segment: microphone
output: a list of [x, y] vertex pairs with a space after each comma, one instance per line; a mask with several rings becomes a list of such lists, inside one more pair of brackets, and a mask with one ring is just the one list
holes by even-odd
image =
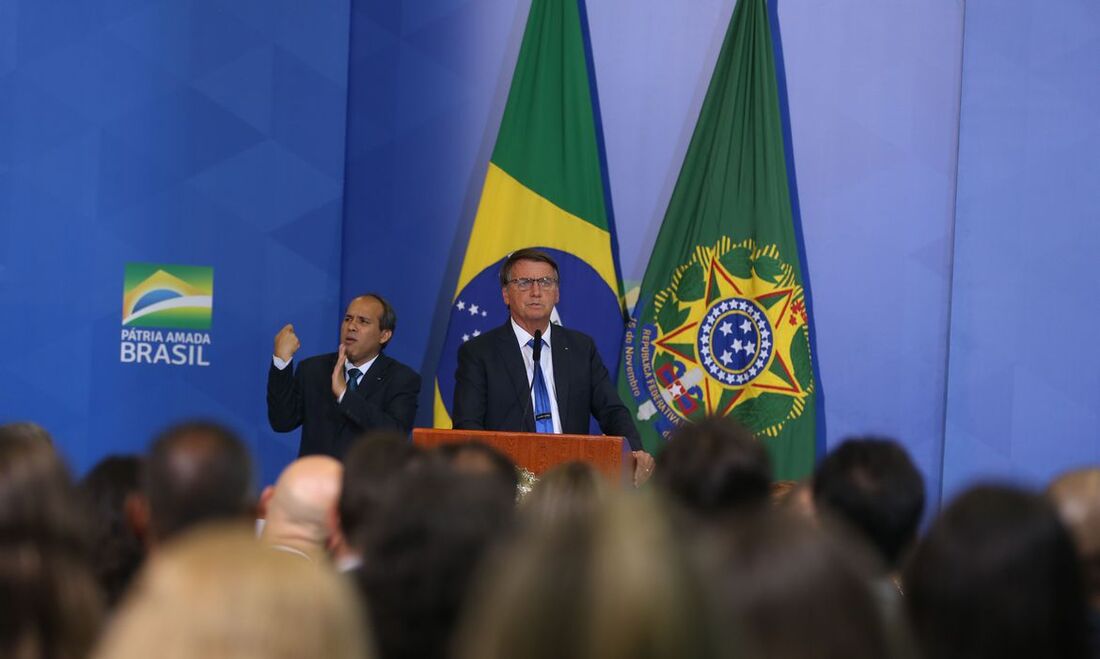
[[542, 329], [536, 329], [533, 339], [534, 340], [533, 349], [533, 362], [537, 364], [540, 360], [542, 347]]
[[[542, 329], [537, 329], [534, 334], [534, 341], [532, 349], [533, 365], [531, 380], [527, 394], [521, 421], [523, 427], [526, 428], [526, 420], [529, 413], [534, 413], [532, 392], [536, 381], [534, 371], [534, 367], [539, 364], [542, 346]], [[534, 426], [537, 417], [532, 416], [532, 422]]]

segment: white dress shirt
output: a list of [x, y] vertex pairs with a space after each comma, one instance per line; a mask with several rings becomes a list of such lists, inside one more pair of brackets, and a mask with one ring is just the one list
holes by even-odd
[[[349, 361], [345, 361], [346, 379], [350, 380], [353, 375], [352, 371], [356, 371], [355, 375], [357, 385], [361, 384], [362, 378], [377, 359], [377, 354], [375, 357], [358, 366], [353, 365]], [[292, 360], [283, 360], [277, 356], [273, 356], [273, 364], [277, 370], [283, 370], [290, 364]], [[337, 400], [337, 403], [342, 402], [343, 394]]]
[[[556, 396], [552, 355], [550, 347], [550, 339], [553, 323], [550, 323], [541, 338], [545, 343], [541, 352], [539, 362], [547, 388], [554, 433], [561, 434], [562, 428]], [[527, 381], [531, 391], [532, 404], [531, 413], [533, 418], [536, 409], [535, 392], [532, 386], [534, 373], [533, 348], [526, 345], [535, 338], [516, 323], [514, 319], [510, 319], [511, 324], [522, 354], [527, 375]]]

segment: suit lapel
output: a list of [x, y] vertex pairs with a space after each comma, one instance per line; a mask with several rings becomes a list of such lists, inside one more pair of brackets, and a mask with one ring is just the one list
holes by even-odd
[[375, 361], [363, 376], [357, 389], [356, 393], [365, 399], [369, 397], [382, 386], [384, 378], [390, 367], [393, 360], [380, 353]]
[[514, 387], [525, 431], [534, 432], [534, 424], [533, 413], [529, 414], [524, 413], [530, 406], [527, 401], [529, 397], [529, 385], [526, 369], [521, 351], [514, 331], [509, 320], [499, 332], [499, 352], [501, 359]]
[[562, 425], [562, 432], [566, 432], [567, 422], [567, 404], [569, 399], [570, 365], [570, 355], [568, 349], [568, 342], [565, 333], [560, 326], [554, 326], [551, 332], [551, 353], [553, 364], [555, 395], [557, 403], [558, 415]]

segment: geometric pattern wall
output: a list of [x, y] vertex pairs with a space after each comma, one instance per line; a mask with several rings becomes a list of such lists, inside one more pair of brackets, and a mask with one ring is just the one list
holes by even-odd
[[[268, 478], [296, 452], [297, 439], [267, 430], [263, 388], [274, 332], [285, 322], [295, 322], [307, 350], [333, 343], [338, 319], [349, 8], [347, 0], [303, 3], [285, 1], [179, 2], [16, 0], [2, 3], [0, 29], [0, 306], [3, 310], [0, 417], [37, 419], [55, 434], [76, 469], [83, 470], [105, 454], [138, 450], [167, 422], [187, 416], [209, 416], [230, 423], [252, 443]], [[213, 268], [213, 313], [201, 365], [123, 362], [121, 351], [124, 273], [129, 262]]]

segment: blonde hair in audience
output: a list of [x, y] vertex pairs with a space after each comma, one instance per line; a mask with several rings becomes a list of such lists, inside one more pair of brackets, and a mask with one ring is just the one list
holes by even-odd
[[580, 462], [568, 462], [557, 466], [546, 472], [535, 485], [532, 491], [522, 502], [521, 507], [529, 522], [536, 523], [540, 520], [546, 522], [589, 514], [601, 505], [608, 495], [608, 487], [604, 480], [605, 477], [589, 464]]
[[606, 504], [594, 506], [589, 515], [549, 517], [533, 522], [507, 550], [485, 562], [491, 572], [474, 592], [466, 623], [458, 632], [455, 658], [460, 659], [534, 659], [572, 657], [577, 659], [698, 658], [728, 656], [733, 645], [723, 637], [699, 578], [681, 543], [674, 536], [662, 507], [650, 493], [613, 494]]
[[315, 657], [329, 659], [369, 659], [367, 621], [354, 592], [338, 573], [294, 555], [261, 546], [247, 530], [219, 525], [190, 532], [158, 553], [139, 579], [110, 628], [96, 655], [103, 659], [302, 659]]

